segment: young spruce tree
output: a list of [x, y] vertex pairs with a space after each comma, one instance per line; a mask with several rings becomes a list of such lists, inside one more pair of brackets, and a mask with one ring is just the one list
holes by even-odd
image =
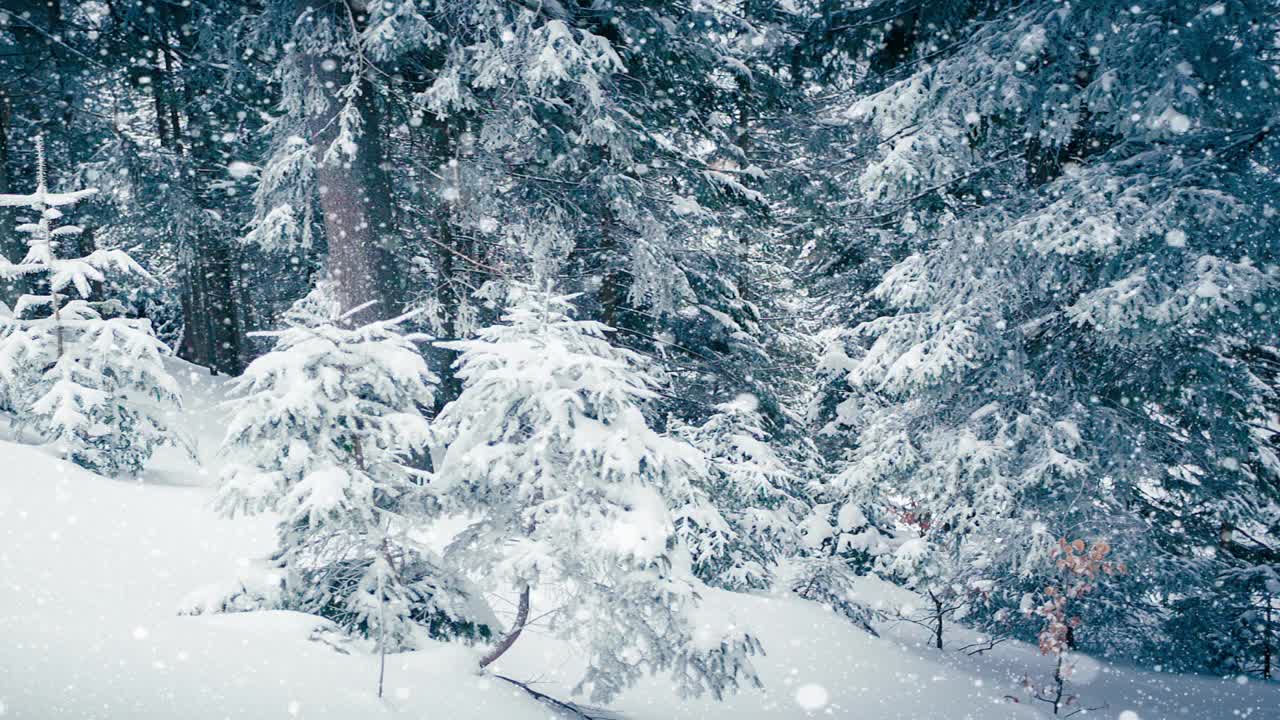
[[708, 633], [696, 616], [698, 598], [688, 556], [676, 530], [671, 507], [693, 493], [688, 478], [701, 471], [702, 457], [693, 447], [651, 429], [642, 410], [655, 396], [655, 379], [642, 369], [637, 355], [609, 344], [603, 323], [573, 319], [570, 298], [529, 291], [505, 316], [502, 324], [482, 329], [474, 340], [447, 343], [461, 354], [458, 371], [464, 382], [463, 393], [436, 418], [434, 457], [441, 491], [456, 508], [477, 518], [450, 547], [453, 556], [480, 560], [467, 565], [493, 568], [490, 579], [496, 584], [509, 584], [519, 595], [518, 614], [508, 634], [481, 662], [485, 667], [514, 644], [528, 620], [534, 591], [545, 597], [554, 595], [547, 617], [558, 636], [583, 646], [587, 669], [577, 688], [597, 700], [609, 699], [647, 673], [670, 671], [682, 693], [720, 695], [744, 682], [760, 684], [747, 657], [760, 649], [756, 638], [734, 627]]
[[430, 426], [420, 410], [431, 405], [434, 380], [413, 342], [421, 338], [399, 332], [400, 318], [352, 327], [329, 297], [324, 284], [291, 310], [271, 352], [253, 361], [236, 384], [225, 448], [237, 460], [224, 470], [218, 503], [225, 513], [273, 511], [279, 515], [278, 547], [272, 558], [280, 583], [250, 598], [235, 593], [208, 610], [233, 610], [285, 608], [324, 616], [348, 631], [367, 636], [383, 651], [410, 648], [424, 634], [435, 636], [487, 634], [487, 611], [473, 602], [462, 581], [445, 573], [427, 550], [414, 543], [406, 533], [413, 519], [423, 517], [431, 507], [423, 487], [430, 475], [411, 466], [411, 456], [425, 446]]
[[[168, 426], [166, 416], [180, 405], [179, 389], [161, 361], [171, 351], [155, 337], [148, 319], [118, 317], [124, 308], [115, 300], [89, 300], [111, 270], [149, 280], [150, 276], [122, 249], [100, 249], [83, 256], [65, 257], [80, 245], [67, 242], [83, 231], [76, 225], [54, 226], [64, 208], [96, 193], [96, 188], [64, 193], [48, 192], [43, 140], [37, 136], [36, 190], [30, 194], [0, 195], [0, 207], [26, 208], [36, 217], [17, 226], [17, 232], [26, 236], [27, 255], [16, 265], [0, 256], [0, 278], [27, 277], [36, 290], [19, 298], [12, 310], [0, 303], [0, 400], [15, 416], [19, 427], [34, 426], [39, 434], [73, 462], [101, 474], [137, 476], [157, 445], [178, 443], [178, 437]], [[64, 291], [73, 286], [78, 298]]]
[[708, 459], [706, 472], [697, 476], [698, 495], [677, 509], [677, 528], [692, 552], [695, 574], [706, 583], [732, 590], [764, 589], [771, 585], [779, 559], [796, 547], [796, 528], [805, 508], [797, 495], [799, 480], [782, 457], [771, 447], [756, 397], [746, 395], [716, 406], [715, 413], [699, 426], [678, 427], [679, 433]]

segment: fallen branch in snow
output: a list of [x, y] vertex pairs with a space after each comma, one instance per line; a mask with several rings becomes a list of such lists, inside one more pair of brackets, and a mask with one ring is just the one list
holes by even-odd
[[567, 713], [572, 717], [584, 720], [622, 720], [623, 715], [606, 709], [582, 706], [558, 699], [534, 689], [527, 683], [505, 676], [495, 674], [492, 676], [517, 686], [536, 699], [563, 713]]

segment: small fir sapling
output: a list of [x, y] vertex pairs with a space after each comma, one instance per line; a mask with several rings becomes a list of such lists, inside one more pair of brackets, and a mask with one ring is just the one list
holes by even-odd
[[608, 326], [574, 318], [571, 298], [527, 290], [498, 324], [480, 330], [475, 339], [440, 344], [461, 353], [457, 366], [464, 390], [436, 419], [433, 455], [440, 491], [454, 509], [476, 519], [452, 544], [448, 555], [466, 566], [489, 568], [489, 584], [511, 588], [519, 597], [516, 621], [481, 665], [493, 663], [516, 641], [528, 620], [531, 604], [545, 594], [557, 594], [554, 606], [542, 614], [558, 636], [583, 648], [587, 669], [576, 689], [597, 701], [608, 700], [646, 674], [670, 671], [683, 695], [709, 692], [718, 698], [743, 682], [760, 685], [748, 657], [761, 649], [753, 636], [720, 620], [699, 617], [699, 598], [687, 551], [677, 534], [671, 508], [696, 493], [688, 479], [701, 471], [702, 457], [692, 446], [650, 429], [643, 409], [656, 395], [656, 382], [637, 355], [607, 342]]
[[[1008, 628], [1023, 596], [1052, 571], [1051, 538], [1037, 526], [1105, 528], [1129, 557], [1143, 558], [1143, 577], [1117, 579], [1091, 594], [1088, 614], [1107, 617], [1108, 632], [1089, 633], [1089, 649], [1150, 658], [1191, 670], [1226, 672], [1252, 643], [1243, 636], [1223, 643], [1226, 657], [1208, 651], [1198, 623], [1168, 623], [1179, 602], [1194, 593], [1211, 609], [1238, 602], [1236, 587], [1218, 579], [1237, 562], [1230, 553], [1204, 554], [1215, 541], [1210, 515], [1264, 516], [1276, 504], [1274, 423], [1256, 421], [1271, 386], [1255, 359], [1275, 343], [1277, 254], [1273, 172], [1259, 172], [1259, 159], [1274, 147], [1279, 92], [1269, 63], [1276, 15], [1260, 3], [1156, 3], [1100, 3], [1082, 12], [1048, 0], [1031, 0], [987, 18], [949, 2], [929, 5], [958, 8], [950, 21], [902, 23], [893, 50], [860, 44], [896, 69], [872, 74], [853, 97], [836, 93], [831, 110], [867, 142], [852, 153], [860, 217], [884, 220], [875, 230], [817, 244], [822, 289], [831, 291], [830, 316], [852, 318], [824, 366], [832, 372], [820, 405], [858, 471], [849, 479], [885, 498], [914, 498], [936, 521], [928, 539], [966, 573], [981, 564], [986, 597], [971, 606], [965, 622], [987, 632]], [[950, 41], [980, 26], [964, 43]], [[1227, 41], [1230, 53], [1210, 51]]]
[[707, 461], [706, 472], [695, 479], [698, 495], [676, 509], [677, 531], [691, 550], [695, 575], [708, 584], [732, 590], [764, 589], [770, 586], [780, 558], [794, 549], [798, 541], [796, 529], [805, 507], [797, 495], [798, 478], [771, 445], [755, 396], [744, 395], [715, 407], [715, 413], [699, 426], [687, 426], [673, 423], [675, 433], [703, 453]]
[[329, 298], [324, 284], [285, 315], [286, 328], [265, 334], [276, 339], [275, 349], [254, 361], [234, 384], [233, 415], [223, 447], [234, 459], [222, 475], [217, 504], [228, 515], [269, 511], [279, 514], [277, 549], [272, 556], [273, 585], [267, 592], [238, 592], [193, 606], [192, 612], [285, 608], [321, 615], [348, 631], [374, 640], [380, 653], [412, 648], [420, 637], [486, 637], [492, 615], [463, 579], [444, 569], [431, 552], [414, 542], [408, 531], [433, 513], [435, 502], [427, 493], [430, 474], [411, 466], [411, 455], [425, 448], [429, 427], [422, 409], [431, 405], [435, 380], [414, 343], [425, 338], [399, 330], [407, 316], [351, 327]]
[[[20, 297], [12, 310], [0, 303], [0, 396], [20, 427], [33, 426], [41, 436], [73, 462], [104, 475], [138, 475], [158, 445], [186, 445], [167, 420], [180, 405], [180, 390], [162, 362], [171, 351], [156, 337], [148, 319], [120, 317], [124, 306], [111, 299], [91, 300], [96, 286], [105, 281], [108, 271], [152, 279], [123, 249], [100, 249], [83, 256], [66, 256], [79, 245], [66, 242], [84, 232], [78, 225], [54, 225], [64, 214], [60, 210], [98, 192], [93, 188], [58, 194], [48, 191], [42, 138], [36, 137], [36, 190], [30, 194], [0, 195], [0, 206], [25, 208], [35, 213], [35, 219], [18, 225], [16, 231], [26, 236], [27, 253], [17, 265], [0, 256], [0, 276], [29, 278], [37, 289]], [[63, 291], [73, 286], [78, 298]]]
[[877, 557], [889, 551], [888, 540], [854, 504], [821, 503], [814, 506], [800, 526], [801, 552], [792, 564], [786, 586], [803, 598], [823, 604], [873, 635], [878, 635], [872, 624], [874, 613], [856, 600], [854, 589], [857, 577], [869, 570]]

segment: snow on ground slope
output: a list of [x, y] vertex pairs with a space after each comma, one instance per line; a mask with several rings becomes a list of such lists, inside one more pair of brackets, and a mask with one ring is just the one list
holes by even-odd
[[[476, 649], [442, 644], [389, 659], [385, 699], [375, 697], [377, 658], [355, 651], [345, 655], [309, 639], [318, 619], [286, 612], [187, 617], [175, 613], [185, 595], [234, 575], [269, 548], [272, 531], [269, 519], [224, 520], [212, 513], [208, 486], [218, 463], [215, 449], [225, 423], [217, 407], [222, 383], [183, 365], [188, 388], [185, 424], [196, 443], [203, 471], [178, 452], [163, 453], [142, 481], [117, 481], [87, 473], [36, 449], [0, 439], [0, 714], [7, 718], [247, 718], [399, 718], [531, 720], [550, 717], [550, 710], [506, 683], [475, 674]], [[1008, 643], [978, 658], [930, 649], [915, 628], [888, 628], [884, 638], [873, 638], [817, 606], [797, 599], [707, 591], [705, 602], [709, 621], [746, 623], [761, 639], [768, 655], [755, 660], [766, 689], [745, 691], [718, 704], [709, 698], [681, 701], [662, 677], [651, 678], [618, 699], [612, 708], [634, 720], [693, 718], [1033, 718], [1046, 716], [1045, 709], [1028, 707], [1018, 684], [1027, 671], [1048, 673], [1048, 663], [1031, 648]], [[1275, 686], [1143, 673], [1085, 661], [1076, 677], [1085, 705], [1106, 707], [1093, 715], [1108, 718], [1280, 718], [1280, 695]], [[576, 653], [534, 626], [495, 670], [530, 682], [543, 692], [566, 698], [580, 670]], [[897, 590], [868, 582], [868, 598], [884, 602], [910, 601]], [[968, 643], [974, 634], [958, 630], [952, 644]]]

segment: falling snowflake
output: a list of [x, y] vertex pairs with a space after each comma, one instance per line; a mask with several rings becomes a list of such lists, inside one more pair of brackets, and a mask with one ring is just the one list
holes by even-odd
[[248, 177], [256, 171], [257, 167], [250, 163], [242, 161], [232, 161], [227, 166], [227, 171], [230, 176], [235, 179], [243, 179]]
[[826, 689], [818, 684], [811, 683], [800, 686], [796, 691], [795, 696], [795, 702], [805, 710], [810, 712], [818, 710], [826, 706], [829, 701], [829, 695]]

